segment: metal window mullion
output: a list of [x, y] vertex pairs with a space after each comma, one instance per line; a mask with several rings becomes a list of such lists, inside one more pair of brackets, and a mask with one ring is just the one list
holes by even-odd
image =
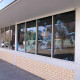
[[53, 43], [54, 39], [53, 41], [54, 35], [53, 26], [54, 28], [53, 23], [53, 14], [52, 16], [52, 33], [51, 44], [51, 59], [53, 56], [53, 52], [54, 52], [53, 48], [54, 44], [53, 46], [54, 41]]
[[[6, 29], [5, 28], [7, 27], [4, 27], [4, 43], [6, 43]], [[4, 49], [6, 47], [4, 44]]]
[[38, 50], [38, 23], [36, 18], [36, 43], [35, 50], [35, 54], [37, 54]]
[[18, 27], [17, 29], [17, 24], [15, 24], [15, 51], [17, 51], [17, 33], [18, 29], [17, 31]]
[[1, 46], [1, 27], [0, 29], [0, 48]]
[[27, 26], [25, 21], [25, 38], [24, 39], [25, 43], [24, 47], [25, 45], [25, 53], [26, 51], [26, 30]]
[[10, 26], [9, 27], [9, 50], [10, 48], [10, 43], [11, 39], [10, 41], [11, 37], [11, 33]]

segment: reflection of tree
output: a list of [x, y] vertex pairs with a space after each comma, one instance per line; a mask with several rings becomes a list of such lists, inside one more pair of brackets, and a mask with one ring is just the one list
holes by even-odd
[[36, 40], [36, 33], [32, 31], [27, 31], [26, 38], [27, 42], [29, 40]]
[[45, 21], [44, 26], [39, 26], [38, 33], [38, 38], [39, 42], [38, 40], [40, 47], [41, 45], [41, 49], [50, 49], [51, 47], [51, 30], [52, 32], [51, 28], [52, 30], [51, 25], [47, 25]]
[[29, 31], [27, 31], [26, 38], [26, 50], [28, 50], [28, 51], [34, 48], [35, 46], [36, 34], [37, 33], [31, 30]]
[[42, 36], [41, 35], [42, 31], [40, 30], [38, 30], [38, 39], [41, 40], [42, 40]]
[[[71, 44], [73, 42], [74, 44], [74, 32], [69, 33], [67, 27], [63, 25], [63, 21], [62, 23], [59, 19], [55, 25], [55, 29], [54, 27], [55, 31], [54, 29], [55, 33], [55, 39], [58, 39], [56, 41], [59, 39], [61, 39], [61, 45], [59, 44], [58, 46], [56, 45], [58, 48], [62, 49], [63, 45], [63, 42], [64, 40], [69, 38], [71, 40]], [[58, 43], [59, 43], [59, 42], [58, 41]]]

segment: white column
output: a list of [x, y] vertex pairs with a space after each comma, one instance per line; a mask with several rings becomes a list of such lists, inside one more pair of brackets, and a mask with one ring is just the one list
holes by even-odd
[[11, 34], [10, 25], [9, 27], [9, 48], [10, 50], [10, 46]]
[[[17, 51], [17, 24], [15, 24], [15, 51]], [[16, 65], [16, 52], [15, 54], [14, 65]]]
[[75, 29], [75, 63], [80, 64], [80, 8], [77, 8], [76, 11], [76, 21], [75, 24], [76, 22]]
[[15, 24], [15, 51], [17, 51], [17, 24]]
[[25, 35], [24, 39], [25, 43], [24, 48], [25, 46], [25, 53], [26, 51], [26, 21], [25, 24]]
[[53, 21], [54, 23], [53, 18], [53, 14], [52, 17], [52, 33], [51, 38], [52, 36], [51, 41], [51, 58], [53, 58], [53, 53], [54, 55], [53, 51], [54, 53], [53, 48], [53, 35], [54, 37], [53, 33], [54, 35], [53, 29], [54, 25], [53, 27]]
[[0, 48], [1, 46], [1, 27], [0, 29]]
[[35, 54], [37, 54], [38, 50], [38, 22], [36, 18], [36, 43], [35, 50]]

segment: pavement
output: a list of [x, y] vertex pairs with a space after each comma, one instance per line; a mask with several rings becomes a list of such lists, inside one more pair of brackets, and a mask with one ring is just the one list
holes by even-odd
[[0, 80], [45, 80], [33, 74], [26, 71], [15, 66], [7, 62], [0, 59]]

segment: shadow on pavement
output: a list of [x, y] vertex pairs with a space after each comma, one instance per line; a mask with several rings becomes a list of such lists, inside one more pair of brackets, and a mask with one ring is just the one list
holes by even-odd
[[45, 80], [33, 74], [26, 71], [15, 66], [7, 62], [0, 59], [0, 80]]

